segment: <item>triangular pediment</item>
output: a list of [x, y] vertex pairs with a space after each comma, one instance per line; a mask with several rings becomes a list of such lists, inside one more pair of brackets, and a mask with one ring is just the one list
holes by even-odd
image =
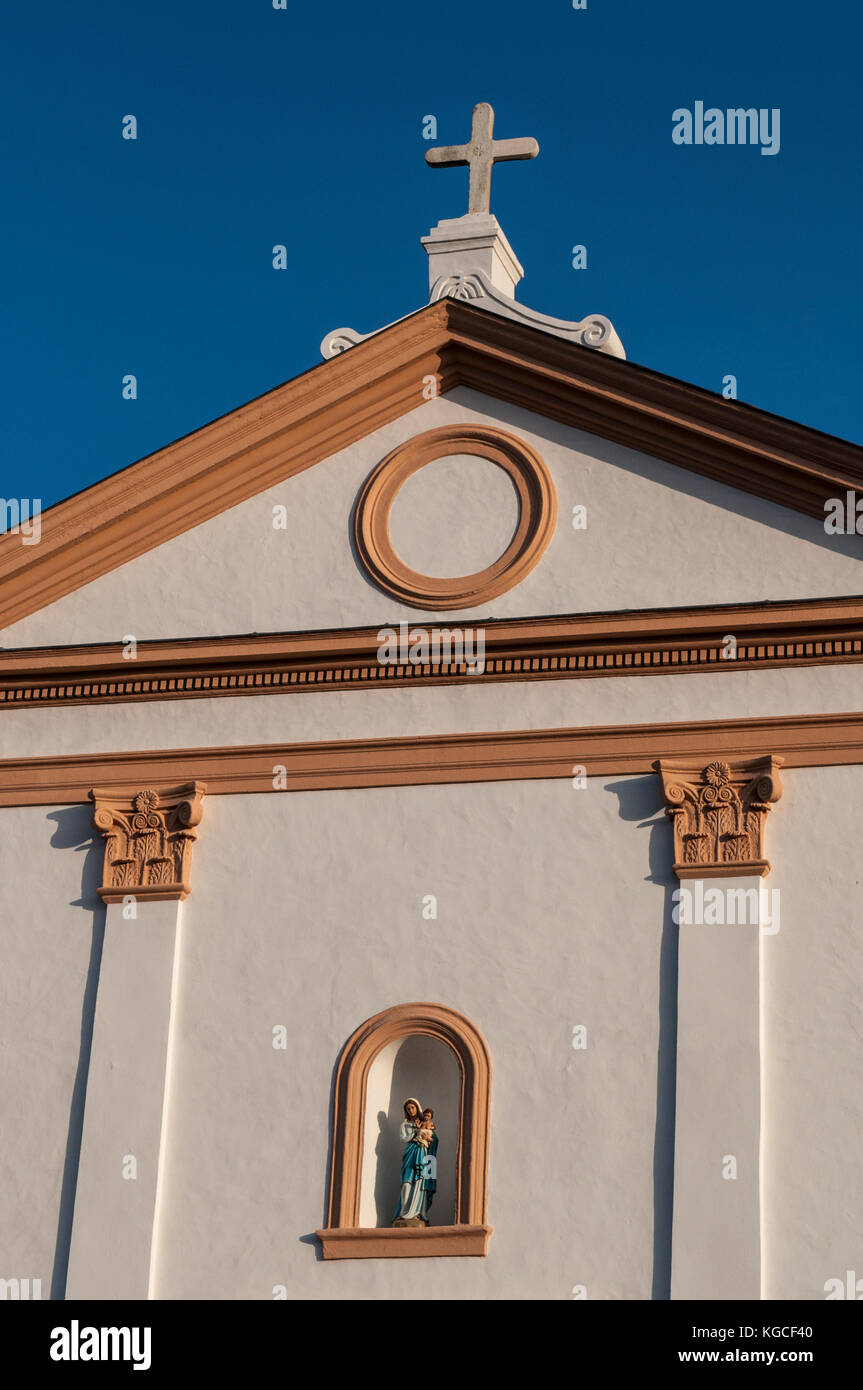
[[[627, 459], [645, 457], [675, 466], [653, 481], [662, 489], [692, 492], [686, 477], [711, 481], [694, 489], [710, 506], [741, 510], [742, 526], [774, 526], [822, 545], [825, 502], [855, 489], [863, 495], [863, 449], [627, 362], [573, 344], [448, 298], [434, 303], [317, 367], [50, 509], [43, 515], [39, 545], [26, 545], [15, 532], [0, 538], [0, 629], [4, 630], [136, 560], [280, 485], [415, 412], [420, 430], [425, 382], [434, 381], [439, 399], [469, 398], [502, 403], [498, 417], [504, 429], [523, 412], [608, 444], [596, 454], [635, 479], [639, 468]], [[835, 582], [813, 582], [814, 593], [857, 591], [846, 562], [860, 557], [858, 538], [848, 536]], [[675, 546], [675, 516], [671, 498], [665, 497], [666, 519], [654, 517], [644, 546]], [[270, 622], [266, 616], [257, 630], [296, 629], [302, 622]], [[795, 532], [788, 513], [819, 519]], [[18, 626], [6, 646], [31, 644]], [[328, 582], [325, 562], [311, 577], [317, 586]], [[317, 503], [307, 488], [300, 501], [307, 514]], [[346, 614], [345, 622], [375, 621], [374, 614]], [[599, 593], [585, 608], [613, 607]], [[617, 539], [609, 532], [603, 540], [613, 557]], [[544, 611], [577, 611], [578, 603], [571, 602]], [[382, 598], [378, 606], [382, 621], [393, 607]], [[323, 617], [320, 626], [341, 621], [337, 611]], [[208, 565], [207, 546], [202, 544], [200, 564]], [[653, 594], [647, 602], [674, 601]], [[620, 606], [638, 606], [624, 596]], [[737, 601], [737, 593], [716, 596]]]

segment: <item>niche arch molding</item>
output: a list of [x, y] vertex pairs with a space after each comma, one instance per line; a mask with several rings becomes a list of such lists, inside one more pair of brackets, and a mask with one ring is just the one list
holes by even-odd
[[[485, 1255], [492, 1228], [486, 1223], [491, 1079], [491, 1061], [488, 1047], [480, 1031], [466, 1016], [442, 1004], [420, 1002], [394, 1006], [365, 1021], [348, 1040], [341, 1053], [336, 1072], [333, 1107], [333, 1135], [326, 1229], [317, 1231], [325, 1259]], [[367, 1084], [373, 1061], [387, 1044], [415, 1035], [437, 1039], [455, 1054], [460, 1074], [459, 1116], [456, 1159], [455, 1224], [422, 1228], [360, 1227], [359, 1222]]]

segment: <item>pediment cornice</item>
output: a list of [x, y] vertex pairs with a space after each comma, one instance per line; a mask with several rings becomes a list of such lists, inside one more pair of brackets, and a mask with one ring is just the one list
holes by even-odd
[[825, 502], [850, 490], [863, 491], [863, 448], [607, 355], [564, 341], [539, 330], [448, 298], [431, 304], [336, 357], [45, 511], [39, 546], [27, 546], [16, 531], [0, 537], [0, 630], [110, 571], [340, 451], [422, 404], [423, 377], [436, 376], [441, 394], [462, 385], [812, 516], [823, 517]]

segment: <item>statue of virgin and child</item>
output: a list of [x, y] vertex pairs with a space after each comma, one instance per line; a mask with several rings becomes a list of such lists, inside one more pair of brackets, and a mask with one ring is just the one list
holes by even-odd
[[393, 1223], [394, 1227], [417, 1227], [429, 1225], [429, 1215], [436, 1187], [438, 1138], [435, 1130], [433, 1109], [422, 1107], [416, 1098], [410, 1097], [404, 1102], [404, 1118], [400, 1127], [400, 1139], [405, 1144], [401, 1164], [401, 1183], [398, 1203]]

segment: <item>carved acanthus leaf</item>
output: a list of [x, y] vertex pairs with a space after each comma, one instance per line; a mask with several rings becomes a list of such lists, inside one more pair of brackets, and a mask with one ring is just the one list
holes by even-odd
[[128, 896], [162, 900], [183, 899], [190, 890], [191, 854], [201, 816], [206, 784], [192, 782], [160, 791], [145, 787], [129, 797], [93, 788], [89, 794], [94, 804], [93, 823], [105, 838], [105, 856], [100, 896], [107, 902], [117, 902]]
[[720, 759], [681, 764], [660, 760], [653, 764], [660, 776], [674, 835], [674, 871], [680, 878], [693, 877], [765, 875], [771, 867], [765, 856], [764, 840], [766, 819], [772, 804], [779, 800], [783, 790], [778, 772], [784, 759], [769, 755], [762, 758], [731, 762]]

